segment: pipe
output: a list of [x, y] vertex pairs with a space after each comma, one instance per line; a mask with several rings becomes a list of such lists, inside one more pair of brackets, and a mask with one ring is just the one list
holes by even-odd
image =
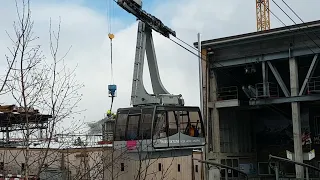
[[[202, 62], [202, 55], [201, 50], [202, 52], [201, 43], [201, 34], [199, 33], [197, 34], [198, 42], [198, 59], [199, 77], [199, 86], [200, 104], [200, 110], [202, 118], [203, 120], [203, 110], [204, 112], [203, 105], [203, 79]], [[206, 137], [206, 146], [207, 147], [203, 148], [203, 154], [205, 161], [206, 159], [206, 155], [208, 151], [207, 149], [208, 145], [208, 135]], [[204, 180], [207, 180], [208, 178], [208, 170], [207, 166], [204, 166]], [[208, 134], [208, 122], [206, 120], [206, 134]]]

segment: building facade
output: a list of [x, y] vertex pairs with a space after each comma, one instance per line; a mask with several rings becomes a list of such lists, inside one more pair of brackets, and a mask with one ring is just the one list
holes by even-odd
[[[293, 156], [294, 160], [307, 163], [319, 167], [319, 156], [320, 150], [319, 145], [320, 113], [319, 109], [320, 97], [320, 69], [318, 63], [318, 54], [320, 50], [320, 21], [316, 21], [287, 27], [211, 40], [202, 41], [203, 96], [204, 116], [207, 120], [208, 140], [207, 159], [237, 168], [258, 179], [275, 179], [274, 170], [268, 163], [269, 154], [286, 158], [286, 151], [294, 152]], [[279, 167], [283, 177], [304, 177], [303, 167], [279, 162]], [[303, 154], [315, 149], [315, 158], [309, 160], [303, 159]], [[238, 174], [228, 170], [228, 177], [237, 179]], [[319, 178], [319, 172], [309, 171], [310, 177]], [[226, 172], [213, 174], [216, 178], [224, 177]], [[196, 48], [199, 43], [195, 43]]]
[[[134, 179], [139, 180], [156, 180], [160, 179], [173, 180], [200, 180], [203, 178], [202, 169], [202, 164], [191, 158], [201, 159], [203, 155], [199, 152], [195, 152], [192, 156], [188, 156], [169, 158], [149, 159], [142, 161], [131, 159], [129, 154], [115, 150], [111, 147], [93, 147], [63, 148], [59, 149], [51, 148], [30, 148], [29, 152], [28, 167], [28, 179], [54, 180], [122, 180]], [[25, 156], [26, 152], [26, 148], [0, 148], [0, 179], [11, 178], [18, 178], [23, 179], [26, 171], [26, 161]]]

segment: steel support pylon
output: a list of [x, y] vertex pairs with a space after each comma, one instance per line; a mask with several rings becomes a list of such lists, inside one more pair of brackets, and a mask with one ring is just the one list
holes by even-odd
[[[168, 92], [164, 87], [161, 81], [159, 73], [155, 51], [152, 34], [152, 28], [143, 22], [139, 21], [138, 27], [136, 49], [133, 76], [132, 86], [131, 103], [134, 106], [149, 105], [153, 104], [168, 105], [184, 105], [184, 101], [181, 95], [173, 95]], [[143, 71], [145, 54], [146, 52], [151, 82], [152, 84], [153, 94], [149, 94], [146, 90], [143, 83]]]

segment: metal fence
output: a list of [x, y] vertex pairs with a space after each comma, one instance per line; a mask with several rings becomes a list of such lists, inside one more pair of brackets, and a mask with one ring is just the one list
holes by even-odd
[[236, 86], [231, 86], [227, 87], [222, 87], [218, 89], [218, 100], [225, 100], [238, 99], [238, 87]]
[[270, 82], [267, 82], [265, 87], [263, 83], [257, 83], [255, 87], [256, 89], [256, 94], [257, 98], [266, 98], [275, 97], [279, 97], [279, 89], [278, 84]]

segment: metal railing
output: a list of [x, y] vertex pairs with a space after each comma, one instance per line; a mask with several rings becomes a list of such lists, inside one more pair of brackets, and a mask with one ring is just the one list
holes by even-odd
[[[284, 162], [289, 163], [296, 164], [304, 167], [305, 169], [305, 178], [281, 178], [279, 177], [280, 175], [279, 169], [277, 165], [275, 166], [274, 167], [275, 172], [276, 180], [307, 180], [311, 180], [313, 179], [309, 178], [309, 169], [312, 169], [316, 171], [320, 172], [320, 169], [316, 167], [312, 166], [308, 164], [298, 162], [288, 159], [280, 157], [274, 156], [270, 154], [269, 157], [269, 164], [271, 161], [271, 159], [275, 159], [275, 160]], [[319, 179], [318, 177], [317, 179]]]
[[318, 93], [320, 93], [320, 77], [313, 77], [309, 78], [309, 79], [307, 83], [307, 94]]
[[[210, 161], [206, 161], [198, 159], [193, 158], [193, 160], [195, 160], [201, 163], [207, 164], [208, 165], [212, 165], [218, 167], [225, 168], [226, 170], [230, 170], [234, 171], [243, 175], [245, 180], [248, 180], [248, 175], [244, 172], [232, 167], [225, 165], [217, 163]], [[224, 180], [229, 180], [228, 173], [226, 173], [224, 178], [226, 179]], [[236, 179], [240, 180], [241, 178], [239, 177]]]
[[258, 83], [255, 85], [256, 93], [256, 98], [266, 98], [279, 97], [279, 89], [278, 84], [270, 82], [267, 82], [265, 88], [263, 83]]
[[225, 100], [238, 99], [238, 87], [236, 86], [231, 86], [227, 87], [222, 87], [218, 89], [218, 101]]

